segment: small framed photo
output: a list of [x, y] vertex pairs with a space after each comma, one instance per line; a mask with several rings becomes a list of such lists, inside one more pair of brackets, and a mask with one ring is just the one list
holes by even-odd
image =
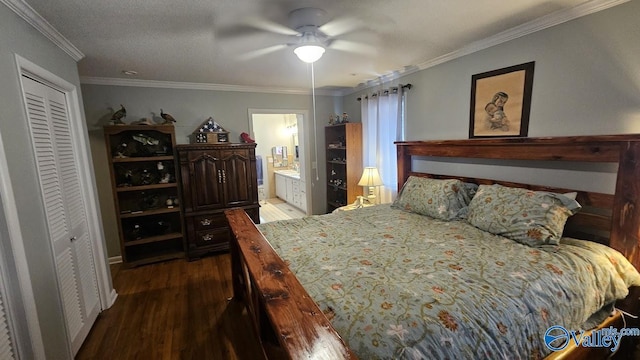
[[473, 75], [471, 87], [470, 121], [469, 138], [500, 137], [527, 137], [531, 104], [532, 87], [535, 61]]

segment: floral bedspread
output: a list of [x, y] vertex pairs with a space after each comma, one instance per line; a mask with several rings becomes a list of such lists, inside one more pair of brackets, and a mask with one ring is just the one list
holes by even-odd
[[591, 316], [614, 299], [626, 297], [628, 282], [640, 283], [640, 276], [636, 273], [627, 283], [615, 275], [623, 267], [630, 266], [620, 254], [604, 246], [588, 242], [564, 238], [559, 246], [534, 248], [480, 230], [463, 221], [446, 222], [380, 205], [352, 211], [263, 224], [259, 228], [328, 317], [338, 332], [361, 359], [422, 358], [452, 359], [541, 358], [550, 352], [543, 342], [544, 333], [551, 325], [561, 325], [568, 329], [582, 330]]

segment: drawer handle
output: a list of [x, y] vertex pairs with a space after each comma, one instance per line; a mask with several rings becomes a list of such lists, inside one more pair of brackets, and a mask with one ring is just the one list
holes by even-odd
[[205, 234], [207, 235], [203, 235], [202, 238], [205, 241], [211, 241], [213, 238], [214, 237], [210, 234]]
[[201, 225], [206, 226], [207, 226], [211, 225], [212, 221], [210, 219], [206, 218], [200, 221]]

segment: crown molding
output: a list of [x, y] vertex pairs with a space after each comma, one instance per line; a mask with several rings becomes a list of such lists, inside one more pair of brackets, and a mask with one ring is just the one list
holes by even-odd
[[[217, 91], [227, 91], [282, 94], [297, 95], [311, 95], [311, 89], [287, 88], [274, 88], [254, 86], [229, 85], [223, 84], [201, 83], [180, 82], [149, 80], [114, 78], [97, 77], [80, 77], [81, 84], [116, 86], [139, 87], [179, 89]], [[331, 96], [341, 96], [341, 91], [315, 90], [316, 95]]]
[[[507, 30], [490, 37], [474, 42], [459, 49], [427, 61], [370, 80], [351, 89], [343, 90], [316, 90], [316, 94], [328, 96], [344, 96], [389, 82], [410, 74], [495, 46], [574, 19], [594, 13], [625, 3], [631, 0], [592, 0], [571, 8], [558, 11], [513, 28]], [[91, 77], [81, 77], [81, 83], [103, 85], [149, 87], [184, 89], [210, 90], [267, 93], [302, 95], [308, 95], [312, 91], [305, 89], [269, 88], [253, 86], [176, 82], [143, 80]], [[28, 4], [23, 0], [0, 0], [4, 4], [64, 51], [77, 62], [86, 56]]]
[[351, 94], [395, 80], [399, 78], [455, 59], [464, 56], [534, 33], [590, 14], [592, 14], [627, 2], [631, 0], [592, 0], [576, 6], [572, 8], [558, 11], [523, 24], [489, 37], [469, 44], [459, 49], [435, 58], [404, 69], [371, 80], [354, 88], [343, 92], [343, 96]]
[[23, 0], [0, 0], [0, 2], [4, 4], [15, 13], [41, 33], [69, 55], [73, 60], [78, 61], [86, 56], [60, 33], [46, 20], [39, 14], [28, 4]]

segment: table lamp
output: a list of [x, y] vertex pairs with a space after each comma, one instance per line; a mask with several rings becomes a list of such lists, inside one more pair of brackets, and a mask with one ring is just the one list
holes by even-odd
[[362, 186], [368, 189], [368, 194], [366, 197], [370, 203], [375, 203], [376, 196], [374, 192], [375, 187], [382, 186], [383, 184], [382, 180], [376, 167], [365, 167], [362, 175], [357, 185]]

